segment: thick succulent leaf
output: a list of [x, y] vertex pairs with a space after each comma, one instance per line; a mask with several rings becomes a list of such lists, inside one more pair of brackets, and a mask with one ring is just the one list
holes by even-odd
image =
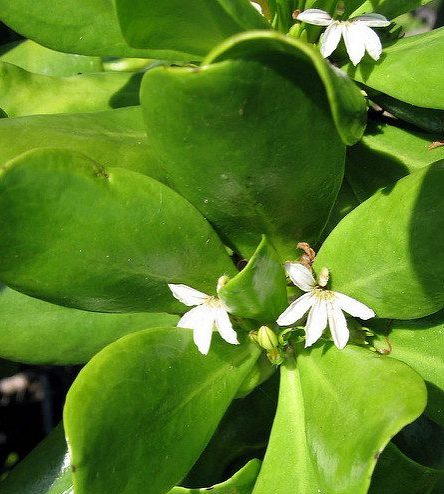
[[59, 425], [22, 461], [17, 465], [4, 481], [0, 483], [0, 489], [3, 494], [71, 494], [72, 485], [70, 463], [62, 425]]
[[440, 470], [427, 467], [415, 462], [402, 453], [393, 443], [389, 443], [379, 458], [373, 475], [369, 491], [369, 494], [430, 494], [437, 482], [443, 474], [444, 470]]
[[51, 76], [66, 77], [84, 73], [99, 72], [103, 70], [103, 65], [100, 57], [89, 57], [81, 55], [64, 53], [46, 48], [30, 40], [25, 40], [0, 46], [0, 61], [12, 64], [31, 72]]
[[41, 0], [37, 3], [33, 0], [0, 0], [1, 21], [22, 35], [52, 49], [64, 52], [95, 56], [140, 57], [177, 60], [190, 60], [190, 55], [180, 52], [162, 49], [156, 50], [147, 50], [130, 48], [124, 40], [119, 27], [113, 0], [65, 0], [61, 2], [55, 2], [51, 0]]
[[442, 135], [433, 135], [418, 131], [408, 130], [385, 123], [369, 122], [365, 134], [359, 143], [347, 149], [346, 176], [358, 198], [362, 201], [368, 198], [378, 190], [417, 170], [433, 162], [444, 158], [444, 147], [439, 147], [431, 150], [427, 147], [434, 141], [441, 139]]
[[[247, 258], [253, 254], [262, 234], [266, 234], [282, 258], [293, 255], [295, 242], [299, 240], [316, 241], [326, 221], [341, 184], [344, 151], [333, 122], [325, 86], [315, 67], [320, 64], [332, 79], [339, 78], [313, 50], [307, 57], [305, 44], [292, 42], [276, 34], [254, 34], [250, 54], [240, 47], [239, 59], [236, 54], [212, 53], [217, 58], [233, 58], [199, 68], [155, 68], [144, 76], [141, 95], [149, 140], [165, 167], [170, 184], [200, 210], [234, 248]], [[269, 46], [259, 61], [255, 50], [264, 46]], [[311, 123], [310, 133], [300, 131], [309, 119]], [[287, 44], [293, 49], [292, 55], [280, 49]], [[232, 39], [233, 47], [244, 38]], [[271, 50], [273, 43], [279, 48]]]
[[164, 173], [160, 163], [154, 156], [146, 135], [140, 107], [130, 107], [98, 112], [81, 114], [35, 115], [27, 117], [0, 119], [0, 165], [31, 149], [46, 147], [54, 147], [80, 152], [101, 163], [105, 166], [117, 166], [148, 175], [160, 181], [164, 181]]
[[348, 180], [344, 179], [337, 197], [332, 209], [327, 223], [322, 233], [321, 241], [322, 243], [340, 221], [356, 207], [357, 207], [360, 203], [351, 186], [349, 185]]
[[368, 62], [363, 60], [356, 68], [350, 63], [344, 68], [347, 73], [356, 80], [370, 87], [407, 103], [421, 107], [440, 109], [444, 110], [444, 102], [440, 95], [444, 84], [444, 74], [441, 68], [441, 56], [444, 50], [444, 27], [429, 32], [401, 39], [384, 49], [380, 62], [376, 64], [372, 61]]
[[415, 461], [431, 468], [444, 470], [444, 428], [432, 420], [424, 414], [405, 427], [394, 437], [393, 441], [402, 452]]
[[[326, 94], [338, 133], [345, 144], [352, 145], [362, 137], [366, 122], [366, 103], [357, 87], [337, 69], [320, 56], [319, 51], [307, 44], [296, 39], [281, 35], [275, 32], [253, 32], [235, 36], [215, 48], [205, 59], [205, 63], [211, 63], [240, 58], [258, 58], [264, 60], [275, 57], [288, 57], [288, 65], [294, 66], [295, 74], [299, 72], [306, 73], [310, 68], [314, 73], [311, 77], [319, 78], [324, 86], [324, 89], [308, 84], [307, 80], [296, 79], [302, 90], [318, 100], [323, 100]], [[318, 136], [319, 139], [327, 139], [321, 132]], [[316, 118], [320, 118], [319, 109]]]
[[160, 494], [166, 492], [181, 480], [199, 456], [233, 398], [237, 389], [257, 358], [258, 350], [244, 342], [239, 346], [229, 345], [216, 335], [208, 356], [202, 356], [193, 343], [191, 331], [181, 328], [175, 329], [141, 332], [129, 335], [108, 346], [93, 358], [81, 372], [68, 393], [64, 413], [64, 422], [71, 451], [74, 483], [76, 494], [94, 493], [99, 494]]
[[290, 358], [281, 368], [281, 383], [277, 413], [262, 468], [253, 494], [287, 494], [292, 491], [301, 494], [310, 494], [317, 492], [340, 494], [363, 494], [367, 492], [371, 474], [380, 453], [392, 436], [421, 413], [426, 403], [426, 390], [421, 377], [406, 365], [394, 359], [378, 355], [365, 349], [349, 346], [340, 351], [332, 346], [327, 347], [318, 345], [310, 350], [297, 349], [297, 358], [295, 366]]
[[444, 250], [442, 246], [442, 233], [444, 229], [444, 161], [440, 161], [420, 169], [370, 197], [342, 220], [322, 245], [314, 265], [316, 271], [325, 266], [331, 270], [332, 289], [349, 295], [371, 307], [380, 318], [409, 319], [418, 318], [440, 310], [444, 304]]
[[149, 177], [123, 169], [107, 169], [80, 154], [65, 150], [40, 149], [28, 152], [9, 162], [0, 169], [0, 235], [3, 245], [0, 256], [0, 279], [9, 286], [30, 295], [63, 305], [89, 310], [111, 312], [166, 312], [183, 310], [184, 306], [173, 298], [166, 283], [184, 283], [208, 293], [214, 293], [216, 282], [219, 276], [236, 272], [224, 248], [210, 226], [196, 210], [174, 191]]
[[59, 306], [30, 297], [5, 287], [0, 292], [0, 356], [14, 361], [37, 364], [49, 364], [60, 365], [85, 363], [100, 350], [110, 343], [127, 334], [153, 327], [171, 327], [177, 324], [178, 316], [163, 313], [111, 314], [90, 312]]
[[17, 66], [4, 62], [0, 62], [0, 108], [10, 117], [37, 114], [91, 112], [139, 104], [139, 88], [142, 75], [131, 73], [107, 72], [79, 75], [64, 78], [31, 73]]
[[444, 312], [441, 311], [431, 316], [420, 319], [408, 321], [390, 321], [378, 322], [377, 329], [383, 328], [388, 340], [384, 336], [379, 336], [375, 345], [390, 351], [390, 355], [408, 364], [422, 376], [428, 386], [428, 401], [427, 414], [444, 426], [444, 362], [443, 358], [444, 350]]
[[256, 319], [264, 322], [275, 321], [288, 304], [286, 287], [287, 283], [282, 263], [275, 250], [266, 237], [264, 236], [257, 249], [245, 268], [225, 285], [219, 292], [220, 297], [233, 315], [251, 319]]
[[231, 35], [244, 31], [256, 29], [266, 29], [271, 28], [265, 18], [256, 11], [247, 0], [189, 0], [185, 3], [179, 0], [164, 0], [160, 2], [156, 0], [114, 0], [118, 19], [124, 37], [130, 46], [137, 48], [144, 48], [158, 50], [173, 50], [194, 54], [198, 59], [205, 55], [216, 45]]
[[423, 130], [429, 133], [442, 134], [444, 133], [444, 111], [435, 109], [425, 108], [409, 104], [397, 99], [382, 93], [378, 93], [374, 92], [374, 94], [369, 94], [371, 100], [375, 102], [383, 109], [387, 111], [397, 118], [413, 125], [419, 129]]
[[244, 467], [237, 472], [229, 479], [224, 482], [209, 487], [193, 489], [190, 489], [182, 487], [174, 487], [168, 494], [207, 494], [209, 490], [213, 494], [251, 494], [261, 466], [261, 461], [257, 459], [253, 459], [247, 463]]
[[263, 457], [268, 440], [276, 409], [279, 383], [277, 371], [273, 377], [260, 385], [246, 397], [234, 400], [231, 404], [206, 448], [191, 470], [180, 485], [188, 487], [203, 485], [211, 485], [221, 481], [226, 478], [228, 473], [233, 471], [234, 467], [244, 460], [257, 457]]
[[401, 14], [408, 12], [428, 3], [432, 0], [354, 0], [345, 2], [345, 11], [344, 13], [346, 17], [361, 15], [365, 13], [375, 12], [384, 15], [389, 19], [393, 19]]

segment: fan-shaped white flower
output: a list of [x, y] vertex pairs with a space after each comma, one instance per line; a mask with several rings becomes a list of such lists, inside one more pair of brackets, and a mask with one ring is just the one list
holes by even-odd
[[[179, 321], [177, 326], [183, 328], [188, 328], [193, 330], [193, 339], [199, 350], [204, 355], [208, 354], [211, 342], [213, 331], [217, 329], [223, 339], [231, 344], [239, 344], [237, 334], [233, 328], [228, 315], [227, 309], [223, 303], [219, 298], [208, 295], [183, 284], [168, 284], [169, 287], [174, 297], [187, 306], [195, 306], [194, 308], [185, 313]], [[218, 284], [217, 291], [219, 290], [220, 282]]]
[[345, 21], [335, 20], [326, 12], [319, 9], [307, 9], [295, 18], [300, 21], [319, 26], [323, 26], [327, 27], [321, 38], [321, 53], [324, 58], [330, 56], [337, 47], [342, 35], [350, 59], [355, 66], [360, 62], [366, 51], [375, 61], [379, 60], [382, 50], [382, 46], [379, 37], [371, 28], [386, 27], [391, 23], [384, 16], [374, 13], [367, 14], [350, 19]]
[[321, 336], [328, 323], [334, 343], [338, 349], [343, 349], [349, 340], [349, 332], [343, 311], [355, 317], [366, 320], [375, 316], [374, 311], [362, 303], [344, 294], [326, 289], [329, 274], [326, 268], [322, 268], [317, 284], [309, 269], [297, 262], [289, 262], [284, 265], [287, 273], [294, 284], [307, 293], [297, 299], [279, 316], [277, 323], [281, 326], [289, 326], [302, 318], [307, 311], [309, 312], [305, 328], [306, 336], [305, 348], [313, 345]]

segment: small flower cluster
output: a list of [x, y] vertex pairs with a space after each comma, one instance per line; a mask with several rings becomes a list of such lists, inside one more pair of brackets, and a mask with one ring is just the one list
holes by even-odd
[[[362, 303], [344, 294], [326, 289], [329, 277], [328, 268], [321, 269], [317, 283], [309, 268], [298, 262], [287, 262], [285, 266], [286, 272], [293, 283], [306, 293], [291, 303], [276, 321], [279, 326], [292, 326], [308, 312], [305, 328], [306, 337], [305, 342], [305, 347], [310, 347], [320, 338], [328, 324], [334, 344], [339, 349], [344, 349], [349, 339], [349, 332], [343, 311], [354, 317], [366, 320], [375, 316], [374, 311]], [[228, 309], [220, 298], [206, 294], [182, 284], [169, 284], [172, 294], [182, 303], [193, 308], [184, 314], [177, 326], [192, 329], [194, 341], [201, 353], [206, 355], [209, 350], [213, 333], [216, 329], [224, 340], [231, 344], [239, 344], [236, 331], [234, 330], [228, 313]], [[269, 328], [262, 326], [253, 339], [259, 343], [261, 347], [266, 349], [272, 358], [279, 364], [280, 356], [278, 349], [277, 339], [273, 337]], [[218, 294], [221, 287], [226, 281], [226, 276], [219, 279], [216, 291]]]

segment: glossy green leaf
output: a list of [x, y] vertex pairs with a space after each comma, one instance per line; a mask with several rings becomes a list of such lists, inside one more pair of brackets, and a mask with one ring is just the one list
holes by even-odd
[[9, 286], [30, 295], [60, 304], [90, 310], [112, 312], [159, 312], [182, 311], [184, 306], [173, 298], [167, 283], [183, 283], [213, 294], [218, 277], [235, 271], [222, 245], [210, 226], [194, 208], [175, 192], [149, 177], [122, 169], [107, 169], [80, 154], [65, 150], [40, 149], [28, 152], [9, 162], [1, 168], [0, 183], [0, 235], [3, 245], [0, 255], [0, 279]]
[[[215, 48], [206, 58], [204, 63], [213, 63], [231, 59], [246, 58], [265, 60], [288, 57], [287, 64], [288, 77], [295, 77], [295, 81], [306, 94], [316, 100], [324, 100], [326, 94], [330, 106], [330, 110], [340, 136], [345, 144], [352, 145], [362, 137], [366, 122], [366, 103], [356, 85], [333, 66], [320, 56], [318, 50], [305, 43], [290, 37], [280, 35], [274, 32], [253, 32], [235, 36]], [[296, 77], [299, 72], [308, 73], [309, 70], [315, 72], [311, 77], [319, 78], [325, 88], [314, 87], [312, 78], [309, 85], [307, 80]], [[320, 118], [319, 109], [315, 119]], [[290, 71], [290, 67], [294, 67], [294, 71]], [[294, 120], [297, 115], [292, 115]], [[319, 140], [316, 145], [320, 145]]]
[[185, 479], [181, 482], [182, 486], [190, 487], [194, 486], [209, 485], [219, 482], [236, 469], [239, 464], [247, 459], [258, 457], [263, 457], [268, 440], [276, 409], [279, 378], [277, 371], [274, 376], [257, 387], [254, 391], [244, 398], [234, 400], [231, 404], [206, 448]]
[[214, 0], [210, 2], [206, 0], [189, 0], [185, 3], [179, 0], [165, 0], [161, 2], [154, 0], [115, 0], [117, 15], [123, 35], [129, 45], [138, 48], [163, 49], [186, 52], [193, 54], [198, 58], [204, 56], [216, 45], [231, 35], [244, 31], [256, 29], [266, 29], [270, 28], [264, 17], [257, 12], [247, 0]]
[[356, 80], [370, 87], [410, 104], [427, 108], [444, 109], [444, 102], [440, 95], [444, 84], [444, 73], [441, 69], [441, 56], [444, 50], [444, 27], [429, 32], [401, 39], [384, 49], [379, 63], [362, 61], [356, 68], [350, 63], [345, 68], [346, 72]]
[[444, 111], [416, 106], [404, 102], [382, 93], [375, 93], [373, 94], [369, 94], [371, 100], [377, 103], [382, 109], [387, 111], [394, 116], [399, 119], [409, 123], [420, 129], [430, 133], [440, 134], [444, 134]]
[[4, 481], [0, 483], [0, 490], [2, 494], [71, 494], [71, 489], [72, 485], [70, 463], [62, 425], [59, 425], [23, 460], [16, 466]]
[[409, 321], [385, 321], [386, 334], [388, 341], [381, 335], [375, 344], [391, 351], [390, 355], [408, 364], [422, 376], [428, 386], [428, 401], [427, 414], [444, 426], [444, 362], [443, 358], [444, 350], [444, 312], [440, 311], [434, 315], [421, 319]]
[[15, 361], [38, 364], [78, 364], [86, 362], [100, 350], [108, 344], [127, 334], [153, 327], [168, 327], [177, 325], [178, 317], [173, 315], [158, 313], [124, 314], [109, 314], [90, 312], [59, 306], [24, 295], [5, 287], [0, 292], [0, 356]]
[[444, 252], [442, 245], [444, 226], [444, 161], [440, 161], [420, 169], [377, 193], [364, 202], [343, 219], [322, 245], [314, 265], [315, 271], [324, 266], [330, 268], [332, 289], [349, 295], [371, 307], [379, 318], [410, 319], [421, 317], [440, 310], [444, 304]]
[[240, 470], [229, 479], [224, 482], [212, 486], [199, 489], [191, 489], [180, 487], [174, 487], [168, 494], [205, 494], [211, 491], [211, 494], [251, 494], [258, 474], [260, 469], [261, 461], [256, 459], [250, 461]]
[[[141, 494], [160, 494], [166, 492], [181, 480], [202, 452], [245, 376], [258, 356], [258, 350], [244, 342], [241, 346], [229, 345], [216, 337], [207, 356], [201, 355], [193, 343], [191, 331], [180, 328], [176, 329], [142, 332], [127, 336], [110, 345], [94, 357], [80, 373], [68, 394], [64, 412], [64, 422], [71, 451], [74, 483], [76, 494]], [[102, 400], [96, 400], [99, 393]]]
[[[234, 58], [196, 68], [157, 68], [149, 71], [144, 77], [141, 96], [149, 140], [165, 167], [169, 183], [201, 211], [232, 246], [247, 258], [253, 254], [262, 234], [266, 234], [282, 258], [293, 255], [295, 242], [299, 240], [315, 241], [319, 236], [338, 192], [342, 176], [344, 148], [340, 141], [332, 118], [324, 81], [317, 73], [319, 63], [331, 79], [339, 78], [312, 49], [276, 34], [255, 33], [251, 39], [240, 36], [223, 46], [236, 48], [242, 40], [251, 41], [251, 50], [239, 46], [239, 60], [236, 53], [214, 52], [208, 59]], [[301, 131], [308, 118], [312, 124], [310, 133]], [[259, 60], [255, 50], [265, 46], [269, 47]], [[293, 54], [284, 53], [287, 45]], [[355, 95], [352, 88], [350, 99]]]
[[444, 158], [444, 146], [431, 150], [427, 147], [434, 141], [441, 139], [441, 135], [433, 135], [422, 132], [405, 129], [385, 123], [369, 122], [366, 132], [361, 141], [347, 150], [346, 171], [346, 176], [358, 198], [362, 201], [373, 195], [376, 191], [419, 169], [433, 162]]
[[415, 461], [431, 468], [444, 470], [444, 428], [423, 414], [410, 424], [405, 427], [394, 437], [393, 441], [401, 451]]
[[83, 73], [99, 72], [103, 70], [102, 62], [100, 57], [89, 57], [81, 55], [64, 53], [46, 48], [30, 40], [23, 40], [25, 41], [14, 42], [0, 47], [0, 61], [10, 63], [22, 68], [30, 72], [51, 76], [65, 77], [77, 75]]
[[233, 315], [251, 319], [256, 319], [264, 322], [273, 321], [281, 314], [288, 304], [286, 287], [287, 283], [282, 263], [275, 250], [265, 236], [264, 236], [256, 251], [245, 268], [225, 285], [219, 292], [220, 297]]
[[369, 494], [430, 494], [444, 471], [430, 468], [415, 462], [403, 454], [393, 443], [389, 443], [379, 458], [373, 475], [369, 491]]
[[44, 147], [54, 147], [80, 152], [106, 166], [117, 166], [148, 175], [160, 181], [164, 181], [164, 173], [160, 163], [154, 156], [146, 135], [140, 107], [129, 107], [99, 112], [79, 114], [42, 115], [4, 119], [0, 119], [0, 165], [24, 152], [32, 149]]
[[327, 223], [322, 233], [321, 241], [322, 243], [340, 221], [356, 207], [359, 205], [359, 201], [350, 185], [349, 186], [348, 180], [344, 179], [337, 197], [332, 209]]
[[328, 494], [363, 494], [367, 492], [371, 474], [377, 458], [392, 436], [421, 413], [426, 403], [426, 392], [424, 384], [419, 375], [399, 361], [373, 353], [366, 349], [349, 346], [340, 351], [331, 345], [325, 346], [318, 345], [310, 350], [297, 349], [296, 365], [291, 358], [281, 369], [281, 384], [277, 412], [264, 462], [253, 494], [287, 494], [291, 492], [306, 494], [321, 492]]
[[373, 12], [381, 14], [391, 20], [400, 15], [415, 9], [430, 2], [432, 0], [352, 0], [347, 0], [345, 3], [345, 14], [347, 17], [361, 15], [365, 13]]
[[139, 89], [142, 74], [111, 72], [104, 72], [93, 74], [78, 75], [64, 78], [31, 73], [17, 66], [4, 62], [0, 62], [0, 106], [9, 117], [25, 115], [76, 112], [90, 112], [135, 105], [139, 105]]
[[181, 52], [175, 52], [163, 49], [157, 50], [146, 50], [130, 48], [124, 40], [119, 27], [113, 0], [65, 0], [61, 2], [55, 2], [51, 0], [41, 0], [37, 3], [33, 0], [0, 0], [0, 20], [17, 32], [43, 45], [58, 51], [86, 55], [97, 56], [138, 57], [179, 60], [189, 60], [190, 56]]

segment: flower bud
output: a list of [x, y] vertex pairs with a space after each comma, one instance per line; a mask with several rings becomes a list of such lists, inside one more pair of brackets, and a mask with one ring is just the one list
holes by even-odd
[[267, 350], [272, 350], [278, 347], [278, 340], [277, 336], [269, 327], [265, 326], [261, 326], [258, 331], [257, 338], [258, 345]]

